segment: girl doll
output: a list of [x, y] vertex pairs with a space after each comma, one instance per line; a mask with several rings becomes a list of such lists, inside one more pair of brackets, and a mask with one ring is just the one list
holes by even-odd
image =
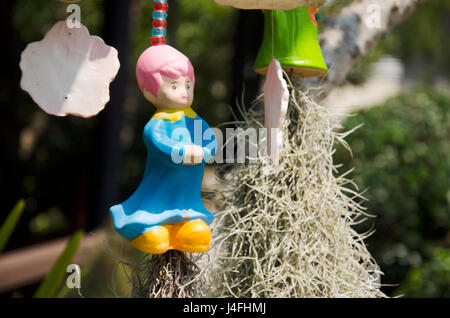
[[212, 222], [214, 217], [203, 205], [200, 192], [205, 162], [211, 160], [215, 153], [217, 143], [214, 134], [205, 121], [191, 109], [195, 79], [193, 66], [187, 57], [169, 45], [159, 45], [151, 47], [144, 51], [138, 60], [136, 70], [138, 84], [146, 99], [158, 109], [144, 128], [143, 136], [147, 151], [147, 158], [144, 176], [137, 190], [124, 202], [110, 208], [116, 230], [136, 248], [150, 254], [161, 254], [171, 249], [194, 253], [206, 252], [209, 248], [211, 233], [208, 225]]

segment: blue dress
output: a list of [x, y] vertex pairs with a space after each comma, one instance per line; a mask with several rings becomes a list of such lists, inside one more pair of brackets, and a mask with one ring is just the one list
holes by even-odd
[[[147, 159], [143, 178], [137, 190], [125, 201], [110, 208], [116, 230], [127, 239], [132, 239], [148, 231], [153, 227], [166, 224], [174, 224], [188, 220], [199, 219], [208, 224], [212, 222], [214, 217], [204, 206], [201, 199], [201, 187], [205, 162], [210, 160], [215, 154], [217, 144], [214, 134], [207, 123], [191, 109], [181, 109], [159, 110], [145, 126], [143, 134], [144, 140], [147, 150]], [[194, 165], [183, 165], [184, 152], [183, 145], [195, 145], [203, 147], [204, 157], [202, 163]]]

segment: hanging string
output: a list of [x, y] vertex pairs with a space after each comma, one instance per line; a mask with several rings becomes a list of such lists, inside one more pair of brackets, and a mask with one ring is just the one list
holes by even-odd
[[[272, 59], [275, 59], [274, 48], [274, 25], [273, 14], [273, 10], [269, 11], [271, 12], [271, 25], [272, 33], [271, 31], [272, 39]], [[272, 0], [272, 8], [274, 8], [274, 0]]]
[[152, 36], [150, 41], [152, 46], [161, 45], [165, 44], [166, 42], [165, 40], [167, 23], [166, 18], [167, 20], [168, 4], [167, 0], [154, 0], [152, 18], [153, 18], [152, 25]]

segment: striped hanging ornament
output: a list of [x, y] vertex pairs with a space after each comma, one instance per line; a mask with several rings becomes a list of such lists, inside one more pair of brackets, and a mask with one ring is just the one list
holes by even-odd
[[166, 22], [168, 8], [168, 4], [167, 0], [154, 0], [152, 17], [153, 19], [152, 26], [152, 30], [151, 45], [154, 46], [158, 45], [162, 45], [166, 43], [165, 38], [166, 34], [167, 20]]

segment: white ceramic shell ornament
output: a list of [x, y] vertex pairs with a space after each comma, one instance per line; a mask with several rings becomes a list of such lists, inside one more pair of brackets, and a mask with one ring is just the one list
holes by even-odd
[[269, 64], [266, 76], [266, 80], [264, 86], [264, 110], [265, 116], [264, 123], [267, 130], [266, 134], [267, 142], [267, 152], [273, 163], [278, 164], [283, 143], [283, 139], [282, 130], [288, 107], [289, 99], [289, 93], [286, 82], [283, 77], [283, 70], [278, 60], [274, 59]]
[[213, 0], [218, 4], [222, 5], [231, 6], [240, 9], [253, 9], [276, 10], [289, 10], [301, 7], [306, 8], [313, 8], [320, 7], [326, 0]]
[[105, 106], [109, 100], [109, 85], [114, 79], [120, 67], [117, 50], [110, 46], [106, 45], [100, 37], [90, 35], [88, 29], [80, 23], [80, 28], [68, 28], [66, 21], [60, 21], [52, 27], [41, 41], [30, 43], [22, 53], [20, 67], [22, 71], [21, 88], [29, 93], [33, 100], [47, 113], [58, 116], [72, 115], [82, 117], [92, 117], [99, 113]]

